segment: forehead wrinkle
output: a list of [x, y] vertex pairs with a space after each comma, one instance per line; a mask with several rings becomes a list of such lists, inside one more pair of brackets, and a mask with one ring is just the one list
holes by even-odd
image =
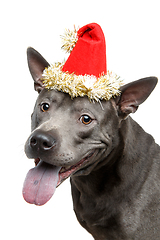
[[72, 100], [73, 102], [73, 108], [76, 110], [80, 111], [84, 109], [89, 109], [91, 106], [91, 102], [85, 97], [80, 97], [76, 98]]
[[42, 93], [44, 94], [40, 96], [40, 100], [42, 101], [46, 99], [47, 99], [51, 102], [55, 102], [57, 105], [57, 107], [60, 107], [61, 105], [65, 105], [66, 101], [68, 102], [68, 100], [70, 97], [66, 94], [62, 92], [54, 91], [56, 90], [46, 90]]

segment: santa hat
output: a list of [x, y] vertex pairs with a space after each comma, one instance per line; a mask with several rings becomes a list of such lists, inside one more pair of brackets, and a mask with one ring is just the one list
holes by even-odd
[[71, 53], [65, 63], [56, 63], [50, 66], [44, 70], [42, 77], [43, 83], [46, 89], [53, 89], [67, 93], [73, 98], [78, 96], [83, 97], [86, 95], [89, 99], [98, 101], [103, 99], [108, 100], [120, 94], [119, 88], [122, 84], [122, 82], [117, 75], [111, 72], [107, 71], [106, 56], [106, 46], [104, 34], [100, 26], [96, 23], [92, 23], [82, 27], [77, 31], [74, 27], [74, 31], [66, 30], [64, 37], [62, 35], [63, 44], [62, 48], [67, 52]]

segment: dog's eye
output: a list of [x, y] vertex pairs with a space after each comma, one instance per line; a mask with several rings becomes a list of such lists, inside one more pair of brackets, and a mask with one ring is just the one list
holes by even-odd
[[48, 111], [50, 106], [49, 105], [48, 103], [42, 103], [40, 107], [41, 111], [44, 112]]
[[91, 117], [90, 117], [87, 115], [82, 115], [80, 119], [81, 122], [86, 125], [90, 124], [92, 121]]

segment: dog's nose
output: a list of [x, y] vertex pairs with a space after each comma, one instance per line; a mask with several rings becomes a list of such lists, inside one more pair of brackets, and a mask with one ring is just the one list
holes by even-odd
[[49, 150], [55, 146], [56, 142], [56, 141], [49, 133], [41, 131], [42, 130], [36, 130], [32, 135], [30, 139], [30, 144], [31, 148], [35, 151], [45, 151]]

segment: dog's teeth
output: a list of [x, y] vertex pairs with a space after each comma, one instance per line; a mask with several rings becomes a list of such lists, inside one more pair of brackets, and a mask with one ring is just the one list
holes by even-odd
[[60, 173], [67, 171], [66, 170], [63, 166], [60, 171]]

